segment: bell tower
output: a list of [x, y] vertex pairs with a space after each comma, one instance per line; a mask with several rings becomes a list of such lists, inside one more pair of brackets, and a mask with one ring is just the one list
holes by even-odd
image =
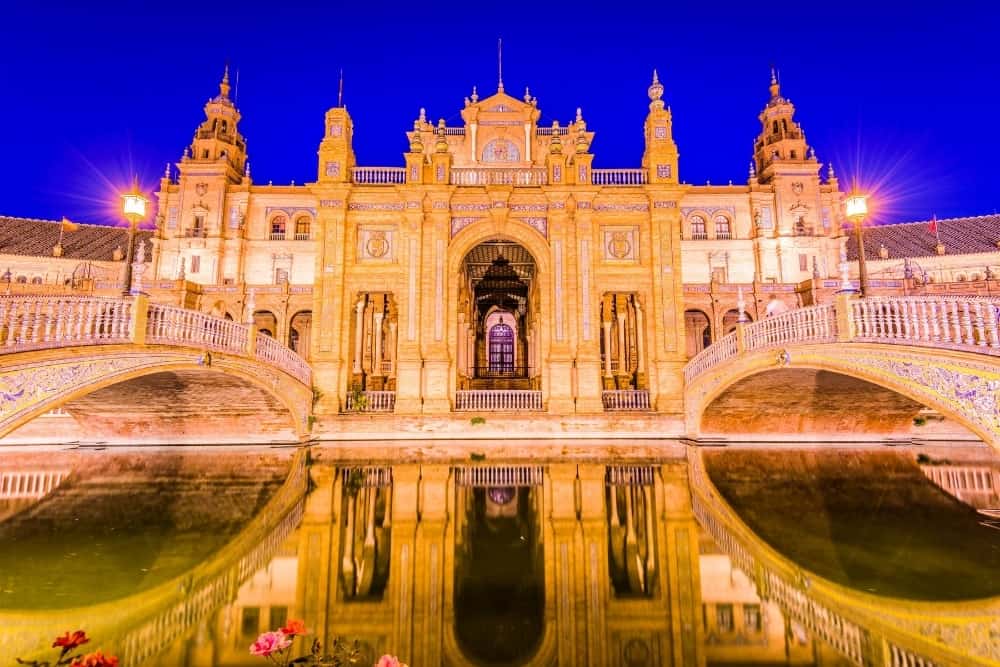
[[345, 106], [339, 105], [328, 110], [325, 116], [325, 132], [319, 148], [318, 183], [345, 183], [351, 181], [351, 171], [356, 163], [353, 147], [353, 122]]
[[666, 107], [662, 99], [664, 88], [658, 78], [658, 72], [654, 69], [652, 82], [648, 89], [648, 94], [650, 99], [649, 110], [644, 126], [645, 140], [645, 150], [642, 160], [642, 166], [647, 170], [649, 183], [673, 184], [678, 183], [678, 164], [679, 154], [672, 136], [672, 114], [670, 108]]
[[204, 109], [206, 118], [196, 130], [190, 148], [189, 160], [196, 163], [224, 164], [227, 178], [230, 183], [237, 184], [241, 182], [245, 171], [247, 158], [245, 140], [237, 129], [241, 116], [230, 97], [229, 69], [227, 64], [219, 87], [219, 94], [208, 101]]
[[815, 174], [819, 166], [806, 140], [804, 132], [794, 119], [795, 109], [791, 101], [782, 96], [776, 71], [771, 68], [770, 99], [759, 117], [762, 124], [762, 131], [756, 142], [754, 159], [758, 181], [762, 184], [766, 184], [786, 166], [809, 166]]

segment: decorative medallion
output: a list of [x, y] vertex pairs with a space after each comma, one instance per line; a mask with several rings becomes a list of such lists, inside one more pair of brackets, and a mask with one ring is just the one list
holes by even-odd
[[654, 135], [656, 139], [667, 139], [667, 128], [664, 126], [656, 126], [654, 131]]
[[798, 196], [802, 194], [804, 189], [804, 184], [801, 182], [793, 182], [791, 187], [794, 194]]
[[513, 142], [499, 138], [487, 143], [483, 151], [482, 161], [487, 163], [498, 162], [515, 162], [520, 160], [520, 154], [518, 148]]
[[637, 227], [618, 227], [602, 227], [604, 254], [605, 260], [612, 260], [633, 261], [637, 259]]
[[644, 667], [648, 665], [651, 655], [650, 650], [646, 642], [640, 639], [630, 639], [623, 647], [622, 653], [625, 665], [629, 667]]
[[330, 125], [330, 137], [341, 137], [343, 133], [343, 126], [338, 123]]
[[366, 243], [366, 249], [369, 256], [376, 258], [381, 258], [385, 256], [389, 249], [389, 243], [386, 237], [386, 232], [382, 231], [372, 231]]
[[629, 233], [621, 231], [616, 231], [611, 233], [611, 238], [608, 243], [608, 251], [611, 256], [617, 259], [624, 259], [628, 257], [631, 251], [631, 244], [629, 240]]
[[325, 164], [325, 175], [328, 177], [338, 177], [340, 174], [340, 163], [336, 161], [327, 161]]
[[657, 164], [657, 178], [671, 178], [671, 166], [668, 164]]
[[204, 196], [208, 190], [208, 184], [203, 182], [196, 184], [195, 189], [196, 193], [200, 196]]

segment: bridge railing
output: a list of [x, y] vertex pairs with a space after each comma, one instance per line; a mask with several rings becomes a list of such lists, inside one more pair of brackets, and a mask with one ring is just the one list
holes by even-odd
[[162, 304], [149, 304], [146, 295], [131, 297], [106, 297], [47, 295], [20, 295], [16, 296], [0, 296], [0, 355], [41, 349], [108, 344], [157, 344], [186, 346], [250, 357], [277, 367], [311, 386], [311, 367], [298, 354], [269, 337], [252, 335], [254, 327], [193, 310]]
[[690, 382], [721, 363], [742, 353], [781, 347], [789, 344], [835, 342], [873, 342], [942, 348], [1000, 356], [1000, 299], [994, 297], [950, 296], [874, 297], [853, 299], [841, 294], [835, 303], [792, 310], [751, 324], [738, 324], [735, 332], [721, 339], [694, 356], [685, 367], [685, 380]]
[[255, 357], [260, 361], [268, 362], [284, 370], [306, 384], [311, 386], [311, 368], [308, 363], [292, 350], [282, 345], [272, 337], [265, 335], [257, 335], [256, 341]]
[[248, 326], [200, 312], [178, 307], [158, 304], [150, 304], [147, 318], [146, 341], [150, 343], [192, 345], [203, 346], [210, 350], [242, 354], [247, 348]]
[[874, 342], [891, 342], [968, 350], [983, 353], [1000, 355], [1000, 331], [997, 326], [1000, 315], [1000, 299], [963, 296], [915, 296], [911, 297], [874, 297], [852, 301], [850, 305], [855, 340]]
[[0, 354], [66, 346], [121, 343], [130, 341], [133, 303], [132, 299], [79, 296], [54, 296], [21, 295], [17, 296], [0, 296]]

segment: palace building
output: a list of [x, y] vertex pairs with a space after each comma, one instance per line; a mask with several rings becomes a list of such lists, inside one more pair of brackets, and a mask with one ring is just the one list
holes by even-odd
[[[406, 135], [409, 148], [398, 166], [378, 167], [356, 165], [351, 117], [343, 105], [325, 112], [315, 182], [299, 185], [254, 184], [238, 111], [231, 98], [227, 72], [176, 168], [169, 164], [159, 186], [155, 231], [142, 239], [152, 244], [145, 284], [153, 299], [166, 299], [256, 326], [303, 354], [313, 365], [319, 415], [358, 410], [421, 414], [512, 409], [564, 415], [634, 408], [675, 415], [682, 412], [682, 367], [690, 356], [735, 326], [742, 303], [750, 320], [766, 316], [776, 301], [783, 309], [826, 301], [841, 284], [842, 253], [858, 254], [845, 235], [841, 191], [833, 169], [820, 164], [774, 74], [759, 119], [761, 124], [745, 184], [693, 186], [681, 181], [670, 107], [655, 71], [648, 92], [644, 154], [629, 168], [604, 168], [593, 148], [595, 135], [578, 108], [573, 122], [541, 126], [538, 102], [527, 90], [520, 100], [506, 92], [501, 80], [494, 95], [465, 97], [460, 127], [432, 121], [422, 109]], [[962, 274], [985, 290], [998, 289], [989, 265], [999, 265], [995, 217], [954, 220], [964, 247], [926, 252], [926, 224], [869, 229], [865, 247], [875, 265], [873, 288], [891, 293], [919, 290]], [[57, 223], [0, 219], [8, 240], [0, 250], [9, 283], [34, 281], [111, 289], [119, 271], [124, 231], [90, 226], [62, 234]], [[927, 254], [914, 271], [908, 257]], [[58, 242], [58, 257], [44, 256]]]

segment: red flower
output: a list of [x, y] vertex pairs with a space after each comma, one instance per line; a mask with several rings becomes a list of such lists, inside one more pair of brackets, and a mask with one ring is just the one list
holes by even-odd
[[65, 651], [69, 651], [77, 647], [90, 641], [83, 630], [78, 630], [72, 633], [67, 632], [62, 636], [56, 638], [52, 645], [55, 648], [62, 647]]
[[307, 634], [307, 630], [303, 621], [294, 619], [286, 621], [286, 625], [279, 630], [287, 636], [294, 636]]
[[70, 667], [119, 667], [119, 659], [115, 656], [106, 656], [100, 651], [95, 652], [76, 659], [71, 663]]

